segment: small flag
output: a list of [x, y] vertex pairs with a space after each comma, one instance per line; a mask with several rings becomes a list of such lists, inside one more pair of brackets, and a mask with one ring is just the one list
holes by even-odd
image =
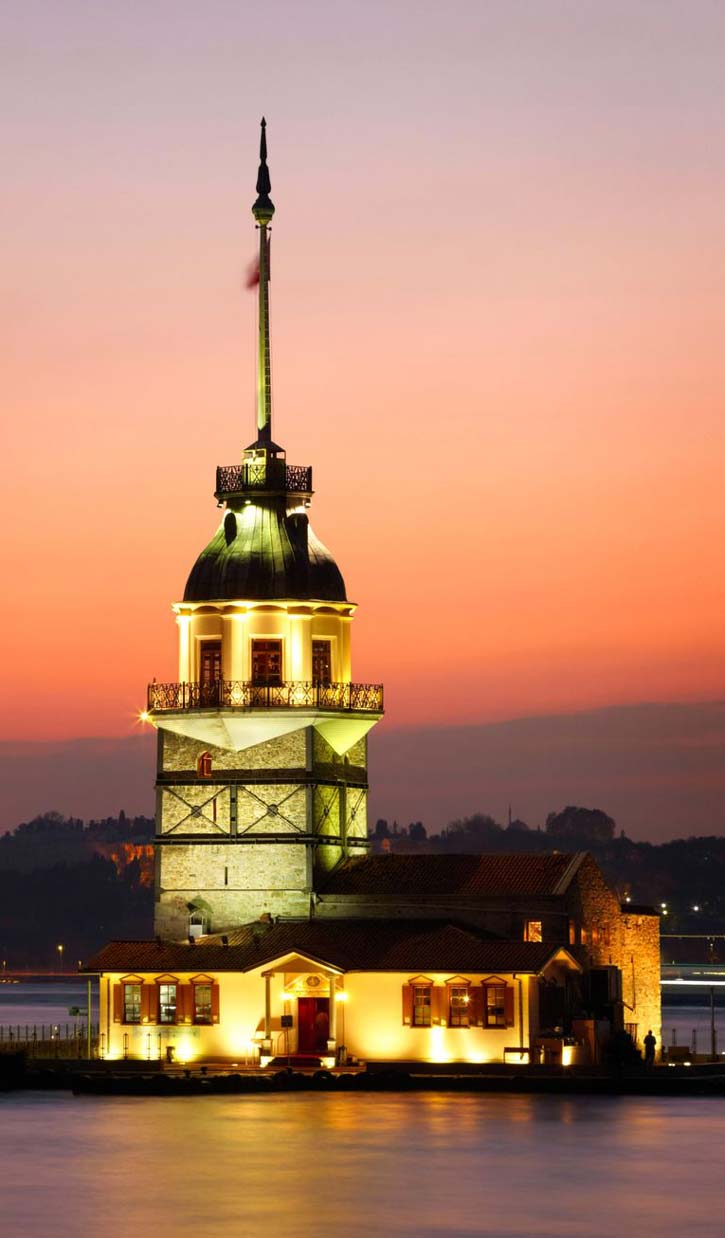
[[247, 289], [251, 289], [255, 287], [259, 284], [260, 276], [259, 258], [258, 255], [248, 267], [245, 280], [245, 285]]

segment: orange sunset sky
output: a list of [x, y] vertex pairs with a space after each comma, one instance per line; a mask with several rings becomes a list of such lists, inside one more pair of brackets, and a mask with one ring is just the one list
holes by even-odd
[[463, 2], [454, 8], [426, 3], [210, 3], [24, 3], [11, 3], [3, 21], [4, 202], [2, 575], [5, 587], [2, 739], [47, 739], [131, 734], [150, 678], [176, 678], [176, 635], [170, 607], [218, 520], [213, 494], [215, 465], [234, 462], [254, 435], [255, 302], [243, 279], [257, 242], [252, 217], [259, 116], [266, 113], [275, 214], [272, 249], [274, 435], [293, 462], [314, 466], [313, 526], [335, 554], [359, 611], [354, 628], [354, 678], [386, 682], [387, 727], [495, 720], [625, 703], [723, 698], [725, 686], [725, 417], [725, 76], [725, 10], [719, 3]]

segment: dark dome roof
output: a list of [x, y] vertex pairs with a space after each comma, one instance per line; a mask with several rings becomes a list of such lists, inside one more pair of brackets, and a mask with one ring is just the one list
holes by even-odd
[[235, 511], [227, 510], [222, 525], [197, 560], [189, 576], [184, 595], [184, 601], [303, 599], [341, 602], [346, 600], [344, 580], [330, 553], [313, 533], [306, 515], [299, 511], [287, 513], [286, 504], [273, 500], [248, 504]]

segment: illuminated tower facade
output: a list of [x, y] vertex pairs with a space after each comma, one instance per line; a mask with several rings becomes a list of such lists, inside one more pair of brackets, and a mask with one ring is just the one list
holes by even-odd
[[382, 685], [351, 682], [351, 623], [355, 609], [335, 561], [311, 529], [307, 513], [312, 495], [312, 469], [289, 464], [272, 436], [269, 294], [269, 231], [274, 213], [263, 119], [256, 201], [252, 209], [259, 235], [257, 437], [235, 465], [217, 468], [216, 498], [224, 513], [217, 531], [192, 568], [182, 600], [174, 605], [179, 635], [178, 681], [150, 684], [147, 716], [158, 731], [155, 928], [163, 938], [183, 939], [244, 924], [263, 915], [305, 917], [312, 911], [316, 883], [342, 860], [367, 853], [367, 734], [383, 713]]

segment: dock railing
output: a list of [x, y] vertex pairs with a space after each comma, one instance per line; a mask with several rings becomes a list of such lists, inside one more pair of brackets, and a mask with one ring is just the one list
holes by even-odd
[[[0, 1053], [14, 1053], [22, 1050], [30, 1058], [81, 1060], [88, 1060], [88, 1032], [87, 1023], [79, 1020], [75, 1022], [40, 1024], [0, 1024]], [[91, 1057], [96, 1057], [98, 1049], [99, 1029], [97, 1024], [91, 1023]]]

